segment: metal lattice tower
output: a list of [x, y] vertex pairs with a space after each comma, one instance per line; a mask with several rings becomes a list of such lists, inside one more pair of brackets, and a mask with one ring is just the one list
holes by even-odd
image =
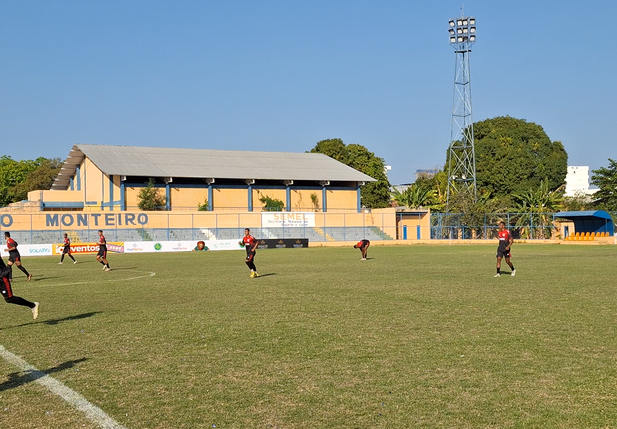
[[450, 44], [455, 50], [456, 57], [450, 145], [448, 155], [448, 177], [447, 200], [447, 211], [449, 211], [452, 198], [470, 196], [475, 203], [477, 198], [476, 189], [476, 173], [472, 111], [470, 69], [469, 55], [476, 38], [476, 17], [462, 17], [449, 20], [449, 38]]

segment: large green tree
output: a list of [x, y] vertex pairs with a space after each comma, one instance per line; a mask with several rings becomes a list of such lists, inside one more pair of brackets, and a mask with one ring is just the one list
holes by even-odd
[[[41, 156], [35, 160], [26, 160], [18, 161], [14, 160], [9, 156], [3, 155], [0, 159], [0, 207], [5, 206], [13, 202], [19, 201], [24, 198], [23, 190], [27, 188], [20, 185], [27, 181], [27, 176], [49, 160]], [[48, 187], [41, 189], [50, 189]]]
[[51, 159], [44, 159], [36, 169], [28, 173], [24, 181], [17, 184], [10, 189], [13, 196], [13, 201], [19, 201], [27, 199], [28, 192], [38, 190], [50, 190], [63, 164], [59, 158], [55, 158]]
[[609, 167], [602, 167], [597, 170], [592, 170], [591, 183], [599, 188], [599, 191], [594, 194], [594, 196], [597, 200], [596, 204], [597, 208], [609, 211], [617, 211], [617, 161], [609, 158]]
[[474, 124], [477, 187], [479, 191], [490, 192], [493, 197], [506, 198], [515, 193], [525, 192], [530, 189], [539, 187], [543, 181], [547, 181], [548, 191], [554, 191], [564, 184], [567, 171], [567, 154], [562, 143], [558, 141], [551, 141], [541, 126], [524, 120], [505, 116], [485, 120]]
[[390, 202], [390, 185], [385, 170], [385, 162], [383, 158], [378, 157], [364, 146], [357, 144], [353, 144], [345, 145], [341, 139], [328, 139], [318, 142], [314, 148], [309, 151], [312, 153], [322, 153], [355, 169], [377, 180], [376, 182], [370, 182], [364, 185], [361, 189], [361, 201], [363, 206], [370, 208], [381, 208], [388, 207]]

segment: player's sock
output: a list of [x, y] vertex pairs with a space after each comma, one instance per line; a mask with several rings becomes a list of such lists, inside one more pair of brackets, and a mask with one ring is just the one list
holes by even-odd
[[26, 306], [30, 308], [34, 308], [35, 304], [22, 298], [17, 296], [14, 296], [7, 299], [6, 298], [6, 302], [13, 304], [24, 306]]
[[64, 259], [64, 254], [62, 254], [61, 259], [60, 263], [61, 262], [62, 263]]
[[497, 268], [496, 272], [498, 273], [496, 274], [500, 274], [500, 268]]
[[102, 263], [101, 264], [105, 266], [105, 264], [102, 260], [98, 262]]
[[69, 257], [75, 262], [76, 262], [74, 257], [73, 256], [69, 254]]
[[8, 277], [11, 282], [13, 278], [12, 273], [12, 265], [10, 265], [8, 266], [9, 270], [9, 274]]
[[29, 274], [27, 270], [21, 265], [18, 266], [18, 268], [25, 274], [27, 275], [25, 276], [29, 276]]

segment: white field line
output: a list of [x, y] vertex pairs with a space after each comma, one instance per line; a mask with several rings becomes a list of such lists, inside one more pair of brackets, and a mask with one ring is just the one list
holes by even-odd
[[[27, 285], [29, 289], [41, 288], [61, 286], [70, 286], [74, 285], [89, 284], [93, 282], [82, 281], [84, 282], [63, 283], [59, 283], [45, 284], [41, 285], [36, 282], [32, 282]], [[155, 272], [151, 272], [135, 270], [131, 271], [138, 272], [143, 272], [147, 274], [126, 278], [113, 279], [109, 279], [96, 283], [113, 282], [120, 282], [142, 278], [149, 277], [153, 277], [157, 274]]]
[[42, 372], [19, 357], [10, 352], [0, 345], [0, 356], [24, 372], [35, 382], [41, 385], [64, 400], [75, 409], [84, 413], [87, 418], [97, 424], [104, 429], [127, 429], [106, 414], [103, 410], [89, 402], [86, 398], [69, 388], [59, 381]]

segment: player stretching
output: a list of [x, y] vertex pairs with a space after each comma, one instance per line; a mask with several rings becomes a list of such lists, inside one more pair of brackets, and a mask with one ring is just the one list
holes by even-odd
[[370, 241], [366, 239], [363, 239], [355, 245], [354, 246], [355, 249], [360, 249], [362, 257], [361, 260], [367, 260], [367, 249], [368, 249], [370, 245]]
[[110, 267], [106, 258], [107, 251], [106, 240], [101, 229], [98, 231], [99, 237], [99, 242], [98, 240], [99, 250], [95, 259], [102, 264], [104, 271], [110, 271]]
[[244, 229], [245, 235], [240, 243], [242, 245], [245, 247], [247, 255], [245, 262], [250, 270], [250, 277], [252, 278], [259, 277], [254, 261], [256, 250], [258, 246], [258, 242], [250, 233], [250, 228]]
[[75, 265], [77, 263], [73, 256], [72, 257], [70, 246], [70, 239], [69, 239], [67, 234], [65, 232], [64, 237], [64, 248], [62, 254], [61, 259], [62, 260], [58, 263], [61, 264], [63, 263], [64, 255], [68, 255], [73, 261]]
[[24, 299], [20, 297], [14, 296], [12, 292], [11, 282], [9, 278], [10, 272], [10, 268], [5, 265], [4, 261], [0, 257], [0, 291], [4, 299], [8, 303], [25, 306], [30, 308], [32, 312], [33, 319], [37, 319], [39, 311], [39, 302], [31, 302]]
[[503, 221], [499, 223], [499, 233], [498, 231], [499, 244], [497, 252], [497, 263], [496, 268], [497, 274], [493, 277], [500, 277], [501, 260], [504, 256], [506, 262], [511, 269], [511, 276], [515, 276], [516, 271], [513, 265], [510, 260], [511, 255], [510, 250], [513, 243], [512, 234], [505, 228], [505, 224]]
[[4, 233], [6, 241], [7, 248], [6, 250], [9, 254], [9, 259], [8, 266], [9, 272], [8, 276], [9, 280], [12, 280], [12, 265], [15, 264], [27, 277], [27, 281], [30, 281], [32, 279], [32, 275], [22, 266], [21, 261], [20, 253], [17, 249], [18, 243], [10, 237], [10, 233], [8, 231]]

